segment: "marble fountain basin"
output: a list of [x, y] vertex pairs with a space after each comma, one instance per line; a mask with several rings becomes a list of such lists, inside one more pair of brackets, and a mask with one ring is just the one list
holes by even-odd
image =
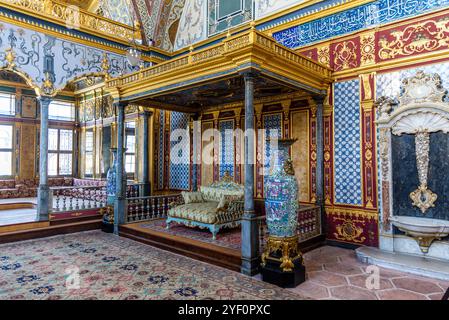
[[430, 247], [435, 240], [441, 240], [449, 235], [449, 221], [443, 220], [426, 218], [403, 216], [395, 216], [390, 219], [393, 225], [417, 241], [420, 248], [423, 253], [428, 253]]

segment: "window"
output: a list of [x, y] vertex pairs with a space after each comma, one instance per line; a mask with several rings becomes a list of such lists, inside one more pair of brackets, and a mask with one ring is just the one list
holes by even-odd
[[7, 93], [0, 93], [0, 114], [5, 115], [15, 115], [15, 95]]
[[228, 17], [237, 13], [240, 13], [243, 9], [243, 1], [241, 0], [219, 0], [218, 3], [218, 16], [217, 20], [220, 20]]
[[125, 171], [129, 174], [133, 176], [136, 170], [136, 159], [135, 154], [136, 150], [136, 126], [135, 122], [127, 122], [126, 125], [125, 133], [126, 133], [125, 139], [126, 139], [125, 143], [127, 149], [125, 155]]
[[49, 129], [48, 151], [48, 172], [49, 176], [68, 176], [72, 175], [73, 167], [73, 131], [64, 129]]
[[93, 164], [94, 158], [93, 160], [94, 143], [94, 139], [93, 130], [88, 130], [87, 132], [86, 130], [85, 145], [85, 174], [88, 175], [93, 175]]
[[66, 121], [75, 121], [75, 107], [74, 103], [65, 101], [55, 100], [54, 99], [49, 106], [49, 119], [55, 120]]
[[12, 162], [13, 156], [12, 158], [13, 152], [13, 125], [0, 125], [0, 176], [12, 176], [12, 168], [13, 164]]

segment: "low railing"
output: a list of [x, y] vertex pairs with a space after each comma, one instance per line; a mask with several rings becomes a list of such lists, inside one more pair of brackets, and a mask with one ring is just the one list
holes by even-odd
[[144, 189], [146, 185], [147, 184], [141, 183], [133, 183], [127, 185], [127, 196], [126, 194], [127, 199], [132, 198], [138, 198], [144, 196]]
[[[299, 238], [299, 242], [303, 242], [318, 236], [322, 234], [321, 227], [321, 215], [320, 208], [316, 206], [301, 206], [298, 212], [298, 225], [297, 229]], [[260, 216], [257, 220], [259, 228], [259, 240], [261, 251], [265, 246], [265, 244], [268, 237], [268, 231], [265, 216]]]
[[180, 193], [175, 195], [164, 195], [144, 197], [130, 198], [127, 199], [127, 211], [126, 222], [131, 223], [143, 221], [150, 221], [150, 220], [166, 218], [169, 209], [171, 204], [178, 202], [181, 198]]
[[69, 211], [102, 208], [106, 206], [107, 196], [106, 188], [102, 186], [86, 186], [72, 187], [57, 187], [51, 188], [52, 196], [52, 204], [53, 212], [64, 212]]

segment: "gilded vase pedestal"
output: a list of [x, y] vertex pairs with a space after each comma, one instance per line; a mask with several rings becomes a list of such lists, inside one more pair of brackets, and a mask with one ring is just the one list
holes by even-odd
[[269, 176], [265, 180], [265, 201], [266, 219], [269, 236], [263, 253], [261, 258], [262, 262], [261, 266], [262, 280], [285, 288], [290, 288], [295, 287], [304, 282], [306, 273], [305, 267], [303, 263], [303, 258], [298, 246], [299, 238], [297, 232], [299, 202], [298, 201], [298, 186], [289, 154], [289, 147], [297, 140], [289, 139], [278, 140], [278, 149], [274, 152], [272, 161], [273, 169]]

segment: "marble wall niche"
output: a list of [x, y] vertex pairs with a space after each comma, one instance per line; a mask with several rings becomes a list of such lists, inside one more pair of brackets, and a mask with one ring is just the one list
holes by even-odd
[[430, 156], [428, 180], [428, 188], [438, 195], [438, 199], [435, 203], [435, 207], [428, 209], [424, 215], [420, 209], [413, 205], [409, 195], [415, 190], [419, 184], [415, 151], [415, 135], [392, 136], [393, 194], [393, 215], [398, 216], [411, 216], [429, 218], [444, 220], [449, 220], [449, 135], [442, 132], [438, 132], [430, 134]]

